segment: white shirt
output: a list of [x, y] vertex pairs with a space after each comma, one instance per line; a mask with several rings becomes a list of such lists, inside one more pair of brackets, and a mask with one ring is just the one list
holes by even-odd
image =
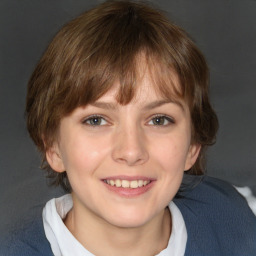
[[[47, 203], [43, 210], [43, 221], [45, 233], [48, 240], [51, 246], [52, 251], [55, 256], [68, 256], [72, 255], [77, 256], [94, 256], [89, 251], [80, 244], [67, 228], [62, 220], [64, 219], [67, 214], [71, 209], [73, 205], [71, 194], [67, 194], [59, 198], [53, 199], [47, 202]], [[169, 255], [176, 256], [180, 256], [184, 255], [187, 239], [187, 232], [184, 221], [180, 211], [176, 205], [172, 201], [169, 206], [172, 218], [172, 230], [170, 238], [168, 244], [167, 248], [160, 252], [157, 256], [165, 256]]]

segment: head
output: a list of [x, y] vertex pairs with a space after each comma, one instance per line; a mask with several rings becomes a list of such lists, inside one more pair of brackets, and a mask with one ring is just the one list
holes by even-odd
[[143, 4], [127, 1], [108, 1], [86, 12], [63, 27], [57, 34], [43, 55], [29, 81], [28, 88], [26, 111], [27, 115], [27, 125], [29, 133], [42, 155], [43, 163], [43, 168], [47, 170], [55, 185], [60, 185], [67, 190], [71, 190], [66, 172], [54, 172], [46, 160], [46, 153], [59, 138], [60, 121], [79, 107], [85, 106], [94, 102], [110, 91], [118, 84], [116, 99], [120, 105], [127, 105], [133, 100], [139, 90], [139, 84], [145, 65], [150, 75], [155, 91], [164, 98], [176, 101], [183, 101], [188, 106], [191, 122], [191, 143], [199, 145], [201, 149], [195, 164], [187, 171], [192, 174], [203, 174], [205, 149], [210, 145], [214, 143], [218, 125], [217, 118], [209, 102], [208, 89], [208, 69], [205, 59], [193, 42], [183, 30], [169, 21], [163, 13]]

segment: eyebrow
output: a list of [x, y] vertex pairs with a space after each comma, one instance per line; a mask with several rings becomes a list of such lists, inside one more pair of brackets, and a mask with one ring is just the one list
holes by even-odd
[[150, 103], [144, 107], [143, 106], [143, 110], [150, 110], [161, 106], [165, 104], [169, 104], [170, 103], [178, 105], [184, 112], [184, 107], [182, 103], [181, 102], [168, 99], [167, 100], [163, 100], [155, 101], [151, 103]]
[[[178, 105], [184, 112], [184, 107], [182, 103], [181, 102], [168, 99], [166, 100], [159, 100], [152, 102], [148, 104], [141, 109], [144, 111], [151, 110], [155, 108], [159, 107], [165, 104], [170, 104], [170, 103]], [[118, 106], [118, 104], [116, 103], [100, 102], [98, 101], [99, 102], [94, 102], [89, 105], [99, 108], [110, 110], [116, 110]]]
[[94, 102], [89, 105], [99, 108], [111, 110], [115, 110], [117, 108], [117, 104], [116, 103], [100, 102]]

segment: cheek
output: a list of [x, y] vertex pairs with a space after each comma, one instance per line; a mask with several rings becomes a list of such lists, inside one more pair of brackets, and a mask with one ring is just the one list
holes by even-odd
[[109, 143], [107, 143], [106, 139], [92, 137], [78, 136], [78, 135], [66, 140], [65, 145], [61, 148], [65, 149], [62, 152], [63, 160], [66, 170], [68, 174], [73, 172], [80, 173], [89, 173], [93, 172], [102, 161], [109, 149]]
[[187, 136], [181, 136], [178, 135], [174, 136], [170, 136], [169, 138], [165, 138], [159, 141], [159, 143], [155, 144], [152, 148], [154, 156], [154, 158], [160, 162], [163, 168], [167, 170], [170, 168], [174, 168], [171, 170], [177, 170], [182, 169], [182, 171], [184, 171], [187, 155], [189, 148], [189, 140], [185, 138]]

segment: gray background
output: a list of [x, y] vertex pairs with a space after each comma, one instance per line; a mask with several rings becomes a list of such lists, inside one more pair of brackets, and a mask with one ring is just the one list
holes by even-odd
[[[208, 164], [207, 171], [209, 175], [222, 178], [240, 186], [250, 186], [256, 195], [256, 94], [256, 0], [164, 0], [154, 2], [161, 8], [168, 12], [173, 21], [185, 28], [194, 39], [207, 58], [211, 71], [211, 96], [214, 107], [219, 117], [220, 125], [217, 144], [208, 151]], [[29, 210], [35, 206], [44, 202], [50, 198], [62, 194], [61, 189], [48, 188], [43, 172], [39, 169], [40, 159], [35, 148], [26, 132], [24, 114], [26, 84], [35, 65], [49, 41], [60, 27], [66, 22], [98, 1], [72, 0], [0, 0], [0, 148], [0, 235]]]

